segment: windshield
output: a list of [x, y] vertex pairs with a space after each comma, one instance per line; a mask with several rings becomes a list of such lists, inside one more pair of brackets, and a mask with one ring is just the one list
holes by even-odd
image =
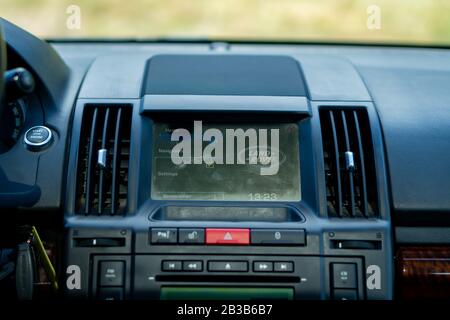
[[224, 40], [354, 42], [373, 43], [450, 45], [450, 1], [445, 0], [240, 0], [47, 0], [0, 0], [0, 16], [22, 27], [36, 35], [46, 38], [55, 38], [158, 39], [162, 38]]

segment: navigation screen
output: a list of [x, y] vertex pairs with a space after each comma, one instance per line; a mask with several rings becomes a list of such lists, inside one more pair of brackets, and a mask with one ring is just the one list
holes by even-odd
[[152, 183], [151, 198], [159, 200], [204, 200], [227, 201], [300, 201], [300, 173], [298, 125], [294, 123], [272, 124], [229, 124], [197, 121], [164, 123], [156, 121], [153, 128]]

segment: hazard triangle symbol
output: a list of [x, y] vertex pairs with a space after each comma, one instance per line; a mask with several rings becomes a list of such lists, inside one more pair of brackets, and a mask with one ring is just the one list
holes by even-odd
[[233, 240], [231, 233], [227, 232], [224, 236], [224, 240]]

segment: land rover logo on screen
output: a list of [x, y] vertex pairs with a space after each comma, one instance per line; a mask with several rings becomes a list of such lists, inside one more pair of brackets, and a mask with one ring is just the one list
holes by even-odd
[[[188, 129], [181, 128], [175, 129], [171, 135], [171, 141], [179, 142], [171, 149], [171, 159], [174, 164], [179, 165], [202, 164], [210, 165], [217, 164], [261, 164], [259, 174], [265, 176], [275, 175], [278, 173], [280, 164], [279, 138], [279, 129], [270, 129], [270, 148], [268, 143], [269, 138], [268, 129], [259, 129], [249, 128], [245, 130], [241, 128], [231, 129], [225, 129], [225, 138], [221, 130], [214, 128], [209, 128], [203, 132], [202, 121], [194, 121], [193, 137]], [[203, 142], [210, 142], [204, 148], [203, 147]], [[192, 140], [193, 142], [193, 156], [192, 153]]]

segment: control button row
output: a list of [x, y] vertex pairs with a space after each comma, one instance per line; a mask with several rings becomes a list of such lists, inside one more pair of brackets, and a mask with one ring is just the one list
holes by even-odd
[[289, 273], [294, 272], [294, 266], [293, 262], [277, 262], [259, 261], [255, 261], [253, 264], [253, 271], [258, 272], [285, 272]]
[[160, 243], [163, 244], [176, 244], [177, 242], [177, 229], [175, 228], [155, 228], [151, 229], [151, 243], [156, 244]]
[[198, 272], [203, 271], [203, 262], [201, 261], [183, 261], [183, 271], [187, 271]]
[[258, 229], [254, 229], [251, 233], [251, 243], [255, 245], [293, 245], [304, 246], [306, 242], [305, 237], [305, 230], [301, 229], [300, 230], [296, 230]]
[[206, 244], [213, 245], [246, 245], [250, 244], [250, 229], [218, 229], [206, 228]]
[[124, 277], [125, 265], [124, 261], [100, 261], [100, 286], [104, 287], [105, 286], [124, 286]]
[[289, 245], [304, 246], [306, 242], [305, 230], [301, 229], [297, 230], [287, 229], [238, 229], [208, 228], [204, 229], [200, 228], [151, 228], [151, 244], [196, 244], [219, 245]]
[[199, 272], [203, 271], [203, 262], [201, 261], [169, 261], [167, 260], [162, 262], [162, 271], [182, 271]]
[[355, 263], [332, 263], [332, 278], [333, 288], [346, 289], [357, 289], [357, 269]]
[[247, 272], [248, 270], [248, 262], [246, 261], [209, 261], [208, 264], [208, 271], [215, 272]]
[[123, 300], [124, 298], [124, 292], [123, 288], [119, 287], [102, 287], [100, 288], [99, 289], [98, 296], [99, 300], [105, 300], [110, 301]]
[[181, 229], [173, 228], [152, 228], [151, 231], [151, 244], [178, 244], [176, 243], [184, 244], [204, 244], [205, 240], [205, 230], [200, 228], [179, 228]]
[[163, 261], [162, 264], [162, 270], [165, 271], [181, 271], [182, 269], [182, 262], [180, 261]]
[[353, 289], [334, 289], [333, 292], [333, 299], [336, 300], [358, 300], [358, 294], [357, 290]]
[[[248, 261], [208, 261], [207, 266], [207, 270], [210, 272], [249, 272]], [[291, 261], [255, 261], [253, 264], [253, 272], [294, 272], [294, 263]], [[162, 263], [162, 271], [174, 272], [179, 271], [203, 271], [203, 261], [186, 261], [164, 260]]]
[[333, 299], [338, 300], [357, 300], [358, 298], [357, 266], [355, 263], [332, 263], [330, 272], [332, 280], [332, 293]]
[[99, 261], [99, 267], [98, 298], [101, 300], [122, 300], [124, 297], [125, 273], [125, 261]]

